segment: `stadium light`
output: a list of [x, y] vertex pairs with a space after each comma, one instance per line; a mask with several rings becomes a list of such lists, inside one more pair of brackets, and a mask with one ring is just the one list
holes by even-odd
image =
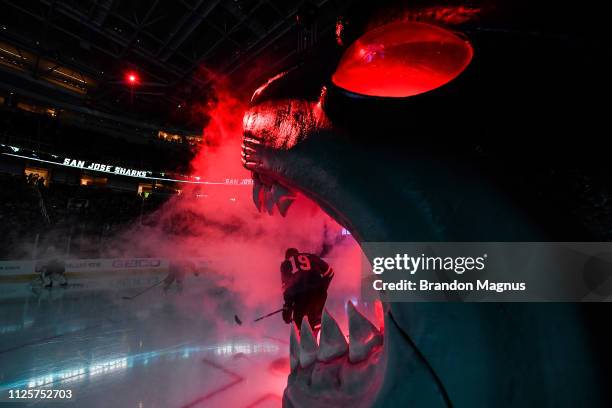
[[133, 72], [128, 72], [126, 75], [126, 79], [128, 83], [128, 84], [132, 86], [137, 84], [139, 82], [139, 78], [137, 74]]

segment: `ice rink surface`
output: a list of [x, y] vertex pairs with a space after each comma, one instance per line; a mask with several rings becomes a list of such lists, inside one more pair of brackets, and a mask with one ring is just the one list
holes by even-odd
[[[35, 296], [0, 303], [0, 406], [152, 407], [279, 407], [289, 370], [288, 357], [289, 330], [278, 315], [254, 325], [249, 323], [259, 311], [241, 308], [226, 289], [212, 287], [186, 288], [181, 294], [174, 288], [166, 294], [158, 287], [132, 300], [121, 299], [123, 295], [139, 292], [135, 289], [128, 292], [103, 291], [72, 293], [70, 289], [54, 288]], [[72, 390], [72, 397], [69, 401], [51, 400], [8, 400], [10, 389]], [[240, 326], [233, 321], [234, 313], [243, 313], [244, 324]]]

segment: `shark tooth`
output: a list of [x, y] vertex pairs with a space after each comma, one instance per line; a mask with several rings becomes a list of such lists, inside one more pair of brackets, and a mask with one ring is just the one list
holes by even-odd
[[274, 201], [277, 202], [284, 198], [285, 197], [290, 198], [294, 198], [294, 196], [293, 192], [284, 186], [277, 182], [272, 186], [272, 192]]
[[349, 362], [356, 363], [365, 360], [374, 348], [382, 344], [383, 338], [380, 332], [373, 323], [372, 323], [356, 309], [350, 300], [347, 305], [349, 322]]
[[270, 215], [274, 214], [273, 213], [273, 210], [275, 203], [271, 187], [265, 186], [264, 191], [264, 202], [265, 208]]
[[299, 335], [297, 332], [297, 326], [293, 323], [291, 324], [290, 345], [290, 365], [292, 373], [296, 369], [299, 364], [300, 348]]
[[289, 208], [291, 205], [295, 200], [296, 199], [292, 198], [285, 197], [285, 198], [278, 202], [277, 203], [277, 207], [282, 217], [285, 217], [287, 213]]
[[326, 308], [323, 313], [322, 320], [319, 349], [317, 355], [317, 360], [324, 362], [328, 362], [346, 354], [348, 347], [345, 337], [334, 318], [328, 313]]
[[253, 185], [252, 194], [253, 201], [255, 205], [259, 212], [263, 211], [262, 210], [262, 199], [261, 195], [263, 190], [263, 185], [260, 180], [256, 177], [254, 177], [253, 181], [254, 181]]
[[300, 347], [299, 360], [301, 368], [306, 368], [316, 361], [317, 354], [318, 348], [315, 337], [308, 321], [308, 318], [305, 316], [302, 321], [301, 325], [300, 336]]

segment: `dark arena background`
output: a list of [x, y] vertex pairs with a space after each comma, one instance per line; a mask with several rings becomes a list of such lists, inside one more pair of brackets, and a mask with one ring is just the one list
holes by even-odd
[[[580, 302], [388, 302], [362, 297], [363, 259], [373, 258], [365, 242], [608, 242], [612, 240], [612, 163], [609, 145], [609, 17], [599, 4], [555, 1], [157, 0], [0, 0], [0, 406], [151, 407], [612, 407], [611, 313], [608, 303]], [[610, 257], [601, 257], [585, 283], [600, 296], [612, 295]]]

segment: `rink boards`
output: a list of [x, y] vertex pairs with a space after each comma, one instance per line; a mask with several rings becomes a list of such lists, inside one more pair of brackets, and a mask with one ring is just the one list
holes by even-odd
[[[66, 260], [66, 277], [68, 281], [68, 287], [64, 290], [77, 291], [98, 290], [102, 289], [117, 290], [143, 288], [155, 284], [168, 275], [169, 260], [162, 258], [101, 258], [99, 259], [82, 259]], [[33, 290], [39, 289], [39, 276], [35, 269], [37, 261], [29, 261], [0, 261], [0, 300], [16, 298], [32, 295]], [[208, 270], [210, 266], [206, 259], [191, 259], [196, 265], [198, 271]]]

